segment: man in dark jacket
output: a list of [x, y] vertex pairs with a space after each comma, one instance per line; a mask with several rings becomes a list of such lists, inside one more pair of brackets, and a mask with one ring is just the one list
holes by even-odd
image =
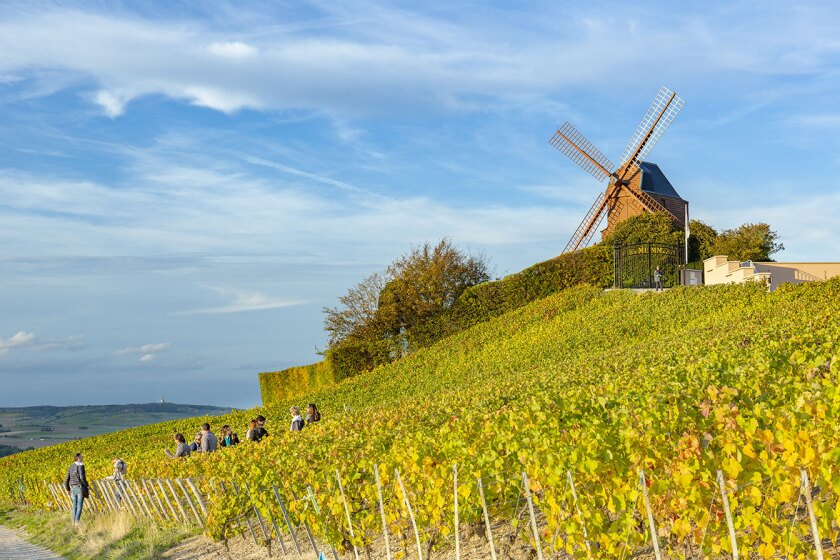
[[72, 507], [72, 517], [74, 525], [79, 523], [82, 511], [84, 499], [89, 496], [89, 488], [81, 453], [76, 453], [74, 457], [74, 463], [70, 465], [64, 483], [65, 489], [71, 497]]

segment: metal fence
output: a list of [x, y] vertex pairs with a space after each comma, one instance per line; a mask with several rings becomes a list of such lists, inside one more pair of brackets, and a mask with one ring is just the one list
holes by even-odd
[[673, 244], [653, 243], [642, 243], [627, 245], [614, 245], [614, 288], [622, 288], [649, 289], [655, 287], [654, 276], [657, 266], [662, 270], [662, 288], [669, 288], [680, 285], [679, 271], [683, 261], [684, 247], [682, 243]]

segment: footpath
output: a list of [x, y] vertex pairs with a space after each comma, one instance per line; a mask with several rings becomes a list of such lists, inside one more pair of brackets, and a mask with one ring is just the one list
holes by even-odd
[[16, 532], [6, 527], [0, 525], [0, 560], [62, 560], [62, 557], [56, 555], [52, 552], [43, 548], [29, 543], [20, 538]]

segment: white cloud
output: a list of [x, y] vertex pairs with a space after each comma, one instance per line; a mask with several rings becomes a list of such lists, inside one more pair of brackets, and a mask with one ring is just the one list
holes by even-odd
[[31, 345], [35, 340], [35, 335], [24, 331], [20, 331], [8, 339], [0, 339], [0, 356], [6, 355], [11, 349], [27, 346]]
[[249, 292], [227, 288], [211, 288], [230, 302], [225, 305], [205, 308], [175, 313], [179, 315], [197, 315], [226, 314], [276, 309], [299, 305], [306, 303], [302, 301], [279, 298], [273, 298], [259, 292]]
[[104, 90], [99, 90], [94, 96], [94, 102], [102, 108], [105, 115], [111, 118], [117, 117], [123, 114], [126, 104], [130, 98], [129, 96], [120, 95], [110, 91]]
[[246, 58], [257, 53], [257, 49], [254, 47], [238, 41], [233, 41], [229, 42], [222, 42], [210, 44], [207, 48], [208, 51], [218, 56], [236, 59]]
[[[93, 99], [110, 118], [120, 115], [133, 97], [156, 93], [229, 113], [243, 108], [314, 109], [330, 113], [377, 112], [397, 109], [482, 110], [503, 99], [525, 106], [552, 101], [550, 97], [569, 87], [610, 85], [625, 68], [635, 68], [630, 78], [639, 84], [659, 83], [665, 67], [671, 80], [682, 83], [710, 73], [818, 74], [832, 68], [838, 47], [828, 39], [838, 24], [836, 11], [775, 9], [760, 13], [719, 10], [673, 19], [663, 26], [656, 13], [629, 7], [594, 8], [582, 14], [551, 7], [525, 18], [501, 11], [499, 21], [483, 19], [457, 22], [427, 16], [418, 11], [403, 11], [359, 3], [348, 6], [321, 5], [344, 29], [336, 34], [333, 28], [301, 30], [279, 27], [270, 19], [237, 33], [235, 25], [226, 25], [224, 33], [209, 22], [158, 21], [125, 15], [102, 15], [62, 8], [7, 11], [0, 24], [0, 75], [19, 76], [48, 68], [93, 80], [99, 89]], [[605, 30], [621, 27], [623, 41], [603, 41]], [[784, 36], [766, 34], [766, 29], [786, 27]]]
[[119, 356], [132, 355], [141, 354], [141, 355], [138, 361], [142, 363], [146, 363], [155, 359], [158, 353], [167, 350], [172, 347], [170, 343], [151, 343], [136, 347], [128, 347], [114, 352], [114, 355]]

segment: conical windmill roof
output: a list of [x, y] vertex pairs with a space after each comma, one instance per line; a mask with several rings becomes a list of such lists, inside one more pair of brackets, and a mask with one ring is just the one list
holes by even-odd
[[644, 161], [640, 165], [642, 172], [641, 189], [650, 194], [676, 198], [682, 200], [684, 200], [677, 192], [657, 164]]

